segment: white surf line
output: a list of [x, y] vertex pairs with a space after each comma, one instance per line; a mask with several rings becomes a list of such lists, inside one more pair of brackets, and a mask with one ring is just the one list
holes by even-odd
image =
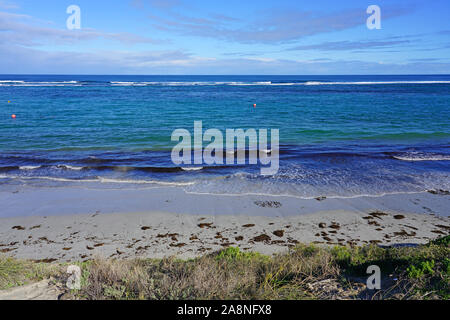
[[11, 176], [2, 176], [2, 177], [20, 180], [46, 180], [62, 182], [69, 182], [82, 183], [86, 182], [95, 183], [104, 183], [127, 184], [149, 184], [167, 186], [178, 186], [180, 187], [185, 186], [189, 186], [195, 184], [195, 182], [168, 182], [153, 180], [124, 180], [105, 178], [100, 177], [96, 179], [72, 179], [68, 178], [46, 177], [33, 177]]
[[402, 192], [398, 192], [375, 194], [364, 194], [349, 196], [316, 196], [306, 197], [286, 194], [282, 194], [276, 195], [277, 194], [254, 193], [231, 194], [202, 192], [190, 191], [184, 190], [186, 194], [201, 195], [224, 196], [234, 197], [245, 196], [258, 196], [273, 197], [277, 197], [294, 198], [304, 200], [314, 200], [321, 197], [326, 197], [326, 199], [352, 199], [368, 197], [373, 198], [378, 198], [391, 195], [406, 195], [421, 194], [425, 194], [429, 191], [420, 191]]

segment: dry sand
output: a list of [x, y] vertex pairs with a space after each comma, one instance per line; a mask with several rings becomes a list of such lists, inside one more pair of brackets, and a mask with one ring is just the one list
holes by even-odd
[[244, 250], [250, 250], [268, 254], [284, 251], [297, 243], [338, 244], [362, 245], [372, 243], [383, 245], [426, 243], [431, 239], [450, 234], [450, 199], [448, 192], [399, 194], [370, 197], [305, 199], [283, 196], [246, 195], [234, 196], [190, 194], [180, 188], [164, 187], [162, 188], [136, 189], [33, 188], [21, 189], [15, 192], [0, 192], [0, 253], [20, 258], [51, 262], [56, 261], [77, 261], [90, 259], [97, 256], [108, 258], [160, 258], [170, 256], [185, 258], [194, 257], [230, 246], [237, 246]]
[[[134, 213], [103, 213], [98, 211], [88, 214], [0, 218], [0, 252], [15, 257], [43, 261], [83, 261], [94, 257], [117, 258], [160, 258], [170, 256], [189, 258], [218, 250], [228, 246], [237, 246], [244, 250], [256, 251], [267, 254], [285, 251], [299, 242], [326, 245], [344, 244], [361, 245], [372, 243], [381, 245], [406, 244], [421, 244], [450, 233], [450, 217], [440, 214], [399, 212], [386, 208], [386, 204], [395, 200], [388, 197], [348, 199], [339, 206], [346, 208], [338, 211], [339, 204], [333, 204], [333, 199], [305, 200], [279, 197], [275, 199], [264, 197], [227, 197], [226, 211], [243, 212], [243, 214], [220, 214], [220, 197], [212, 198], [204, 195], [202, 212], [208, 211], [207, 205], [217, 209], [210, 214], [199, 214], [153, 211]], [[449, 208], [447, 195], [420, 194], [397, 196], [397, 201], [408, 201], [405, 197], [423, 206], [427, 202], [427, 208]], [[192, 202], [178, 203], [178, 209], [192, 207]], [[311, 209], [311, 213], [304, 213], [305, 206]], [[362, 203], [371, 204], [359, 210]], [[165, 201], [164, 197], [153, 201]], [[317, 210], [322, 207], [329, 210]]]

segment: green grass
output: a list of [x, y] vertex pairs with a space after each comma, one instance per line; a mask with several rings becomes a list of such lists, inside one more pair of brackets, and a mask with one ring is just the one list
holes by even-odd
[[37, 263], [29, 261], [18, 260], [8, 257], [4, 257], [0, 256], [0, 291], [14, 287], [23, 285], [51, 277], [51, 276], [60, 274], [60, 267], [56, 265], [51, 265], [43, 263]]
[[430, 245], [435, 245], [448, 246], [446, 247], [450, 246], [450, 236], [445, 236], [447, 237], [444, 237], [437, 239], [433, 241], [431, 241]]
[[[222, 299], [332, 299], [340, 298], [349, 299], [450, 299], [450, 259], [449, 236], [422, 246], [416, 247], [382, 248], [373, 245], [364, 247], [323, 247], [301, 244], [286, 253], [270, 257], [258, 253], [244, 252], [237, 248], [231, 247], [209, 255], [185, 261], [173, 258], [158, 260], [147, 259], [125, 260], [104, 260], [98, 259], [78, 264], [82, 270], [81, 290], [70, 292], [72, 298], [83, 299]], [[4, 258], [0, 260], [0, 288], [7, 288], [47, 276], [57, 269], [60, 273], [59, 278], [64, 281], [64, 265], [49, 265]], [[378, 265], [382, 273], [382, 289], [378, 291], [367, 290], [364, 285], [367, 278], [366, 270], [369, 265]]]
[[243, 260], [247, 261], [256, 260], [270, 260], [270, 258], [257, 252], [243, 252], [237, 247], [229, 247], [219, 252], [218, 252], [216, 256], [216, 260], [219, 261], [223, 260], [230, 261]]

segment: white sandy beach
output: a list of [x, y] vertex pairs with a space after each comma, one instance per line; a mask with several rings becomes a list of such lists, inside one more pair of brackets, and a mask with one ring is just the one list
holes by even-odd
[[228, 246], [237, 246], [244, 250], [256, 251], [267, 254], [285, 251], [299, 242], [326, 245], [363, 245], [371, 243], [380, 245], [421, 244], [450, 233], [449, 196], [444, 194], [421, 193], [388, 195], [377, 197], [359, 197], [343, 199], [302, 199], [290, 197], [273, 197], [257, 195], [233, 196], [188, 194], [177, 188], [161, 188], [138, 190], [93, 190], [77, 188], [47, 190], [37, 189], [22, 190], [15, 193], [0, 193], [2, 208], [0, 223], [0, 252], [14, 257], [44, 261], [80, 261], [96, 257], [133, 259], [137, 257], [158, 258], [173, 256], [188, 258], [212, 252]]

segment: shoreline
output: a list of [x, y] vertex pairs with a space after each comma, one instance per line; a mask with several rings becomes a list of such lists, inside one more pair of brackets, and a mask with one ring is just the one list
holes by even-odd
[[62, 187], [45, 188], [19, 187], [13, 191], [0, 191], [0, 202], [2, 206], [0, 213], [0, 218], [35, 216], [53, 216], [86, 214], [98, 212], [104, 214], [116, 213], [155, 212], [165, 212], [174, 214], [205, 215], [279, 216], [280, 217], [301, 215], [327, 211], [367, 212], [376, 210], [402, 214], [432, 214], [438, 216], [450, 217], [450, 201], [449, 192], [444, 190], [434, 191], [395, 193], [380, 195], [366, 195], [343, 197], [328, 197], [302, 198], [286, 195], [243, 194], [213, 194], [193, 193], [176, 186], [162, 186], [146, 188], [106, 188]]

